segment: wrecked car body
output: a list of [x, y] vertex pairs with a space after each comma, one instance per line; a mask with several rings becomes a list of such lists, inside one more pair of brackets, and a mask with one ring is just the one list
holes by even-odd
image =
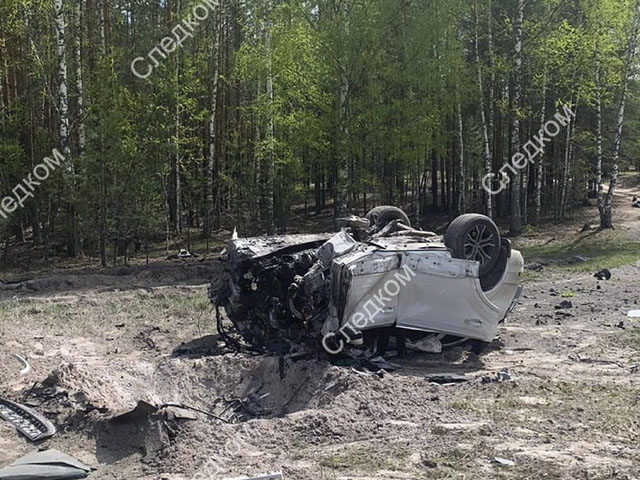
[[376, 207], [365, 218], [351, 217], [341, 220], [342, 230], [336, 234], [294, 235], [232, 239], [229, 243], [226, 274], [221, 283], [211, 287], [211, 298], [217, 309], [221, 308], [247, 343], [262, 350], [290, 353], [300, 345], [322, 345], [329, 353], [340, 353], [344, 348], [364, 345], [375, 353], [381, 335], [393, 335], [399, 338], [442, 340], [470, 339], [482, 347], [494, 339], [499, 325], [515, 305], [522, 289], [519, 278], [523, 268], [522, 254], [511, 248], [508, 240], [501, 239], [497, 227], [487, 216], [474, 214], [462, 215], [454, 220], [443, 237], [411, 227], [405, 213], [394, 207]]

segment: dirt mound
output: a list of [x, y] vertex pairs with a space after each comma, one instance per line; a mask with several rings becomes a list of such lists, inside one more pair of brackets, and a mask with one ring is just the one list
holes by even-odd
[[[196, 443], [203, 441], [225, 446], [225, 453], [216, 461], [231, 460], [236, 449], [243, 448], [243, 454], [251, 454], [246, 434], [252, 431], [252, 420], [257, 419], [283, 418], [286, 414], [322, 408], [351, 386], [348, 372], [321, 361], [303, 361], [293, 362], [271, 357], [226, 354], [202, 359], [164, 358], [155, 365], [144, 361], [107, 363], [93, 362], [61, 365], [18, 400], [33, 406], [56, 424], [60, 431], [73, 432], [95, 441], [95, 458], [101, 465], [124, 461], [133, 456], [139, 456], [147, 467], [155, 469], [175, 468], [175, 463], [186, 468], [191, 461], [188, 450], [203, 451]], [[323, 414], [311, 413], [316, 419], [305, 422], [303, 429], [328, 428], [329, 419]], [[191, 412], [183, 418], [169, 412], [180, 404], [179, 412]]]
[[14, 280], [5, 282], [0, 280], [0, 300], [17, 296], [35, 296], [68, 291], [105, 290], [113, 289], [126, 290], [134, 288], [150, 288], [154, 287], [180, 284], [197, 285], [209, 282], [222, 271], [222, 263], [217, 260], [206, 261], [184, 260], [178, 260], [171, 262], [160, 262], [146, 266], [128, 267], [119, 267], [101, 270], [95, 269], [87, 269], [63, 274], [59, 274], [34, 278], [18, 278]]

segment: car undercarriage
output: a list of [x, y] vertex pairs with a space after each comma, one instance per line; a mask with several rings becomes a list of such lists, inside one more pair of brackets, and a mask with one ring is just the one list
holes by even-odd
[[370, 211], [365, 218], [353, 216], [338, 220], [340, 232], [334, 233], [233, 238], [229, 241], [225, 274], [220, 282], [211, 286], [210, 295], [218, 313], [218, 329], [227, 339], [232, 337], [223, 328], [222, 309], [245, 344], [256, 350], [289, 354], [323, 348], [327, 353], [376, 356], [384, 355], [393, 336], [398, 353], [404, 353], [408, 345], [418, 350], [437, 352], [444, 346], [468, 340], [478, 352], [495, 338], [499, 325], [514, 307], [522, 289], [519, 278], [523, 268], [523, 256], [504, 239], [491, 219], [478, 213], [458, 216], [449, 226], [444, 236], [413, 228], [406, 214], [396, 207], [380, 206]]

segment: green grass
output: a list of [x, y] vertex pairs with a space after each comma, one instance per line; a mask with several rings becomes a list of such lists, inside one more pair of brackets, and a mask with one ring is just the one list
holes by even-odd
[[0, 303], [0, 326], [6, 323], [20, 324], [50, 333], [60, 332], [63, 327], [65, 332], [90, 335], [101, 335], [105, 328], [112, 328], [118, 324], [126, 324], [128, 329], [136, 329], [143, 325], [173, 328], [180, 322], [211, 330], [214, 320], [211, 305], [205, 291], [201, 289], [177, 290], [155, 291], [151, 294], [136, 294], [128, 295], [124, 293], [114, 298], [106, 295], [96, 294], [85, 298], [62, 302], [50, 303], [43, 299], [12, 299]]
[[364, 447], [351, 447], [330, 456], [326, 456], [320, 461], [320, 465], [324, 467], [336, 470], [354, 470], [371, 473], [384, 469], [396, 470], [401, 469], [402, 471], [403, 461], [408, 457], [408, 452], [401, 448], [393, 447], [382, 455], [380, 453]]
[[[640, 261], [640, 242], [630, 238], [625, 232], [610, 231], [591, 232], [558, 239], [553, 239], [543, 242], [536, 242], [529, 239], [515, 240], [514, 247], [522, 252], [526, 262], [539, 261], [551, 263], [548, 267], [571, 273], [594, 272], [603, 268], [611, 269], [630, 264]], [[588, 257], [590, 261], [570, 264], [568, 260], [578, 255]], [[538, 272], [526, 272], [525, 279], [535, 278], [545, 274]]]

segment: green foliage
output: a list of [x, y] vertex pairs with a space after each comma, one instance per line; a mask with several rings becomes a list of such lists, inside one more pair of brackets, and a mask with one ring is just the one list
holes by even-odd
[[[294, 208], [319, 200], [318, 211], [336, 200], [341, 175], [346, 174], [347, 209], [361, 214], [374, 203], [402, 203], [414, 213], [435, 203], [451, 214], [458, 175], [465, 173], [466, 209], [482, 211], [483, 140], [477, 71], [481, 71], [494, 171], [509, 158], [509, 126], [515, 114], [522, 121], [522, 142], [538, 132], [543, 101], [549, 119], [559, 105], [579, 102], [578, 121], [570, 140], [572, 156], [567, 173], [564, 168], [565, 135], [558, 135], [545, 151], [542, 210], [556, 211], [564, 178], [568, 182], [568, 201], [580, 201], [593, 174], [596, 88], [595, 71], [600, 66], [605, 129], [604, 150], [608, 151], [630, 21], [632, 0], [526, 1], [523, 52], [522, 105], [512, 105], [508, 89], [514, 86], [513, 20], [516, 2], [501, 0], [465, 0], [230, 0], [195, 27], [192, 36], [158, 62], [149, 78], [140, 80], [131, 73], [130, 61], [151, 51], [202, 2], [113, 1], [105, 19], [92, 1], [78, 0], [84, 11], [80, 24], [75, 15], [76, 2], [65, 0], [67, 84], [71, 123], [71, 150], [75, 172], [58, 172], [40, 188], [33, 202], [11, 221], [52, 230], [54, 236], [68, 237], [73, 214], [88, 254], [95, 252], [101, 237], [157, 236], [162, 230], [201, 227], [209, 214], [215, 227], [240, 228], [242, 234], [263, 233], [272, 214], [279, 229], [287, 230]], [[0, 113], [0, 191], [7, 193], [54, 147], [59, 147], [59, 76], [51, 0], [3, 0], [0, 6], [0, 78], [4, 108]], [[628, 109], [631, 118], [623, 145], [622, 166], [639, 163], [632, 154], [639, 140], [637, 89], [633, 84]], [[464, 173], [458, 169], [457, 107], [463, 114]], [[535, 170], [524, 172], [528, 206], [532, 209]], [[84, 118], [79, 118], [77, 80], [83, 79]], [[79, 124], [86, 126], [86, 151], [80, 156]], [[81, 32], [81, 64], [75, 57], [76, 32]], [[508, 212], [507, 197], [499, 196], [500, 213]], [[216, 113], [213, 137], [208, 133], [211, 113]], [[476, 33], [479, 41], [479, 66], [475, 56]]]

